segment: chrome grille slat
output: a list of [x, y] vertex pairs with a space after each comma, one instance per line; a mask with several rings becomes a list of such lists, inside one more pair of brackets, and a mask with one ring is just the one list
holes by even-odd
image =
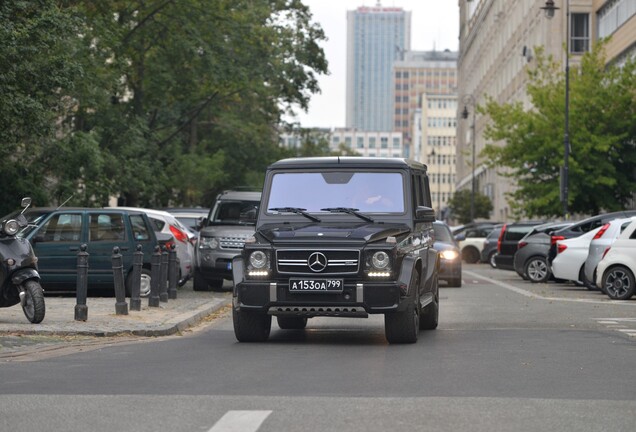
[[[346, 274], [354, 274], [359, 271], [360, 255], [360, 251], [356, 249], [280, 249], [276, 251], [276, 261], [277, 271], [282, 274], [311, 275], [316, 276], [323, 275]], [[310, 269], [308, 263], [309, 256], [315, 252], [319, 252], [325, 255], [327, 262], [327, 266], [323, 271], [315, 272]]]

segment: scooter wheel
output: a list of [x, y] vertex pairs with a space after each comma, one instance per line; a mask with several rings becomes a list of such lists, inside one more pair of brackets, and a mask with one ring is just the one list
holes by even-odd
[[45, 303], [43, 290], [39, 282], [33, 280], [29, 280], [23, 283], [23, 287], [25, 290], [26, 299], [25, 303], [22, 307], [25, 315], [30, 322], [36, 324], [43, 321], [45, 314]]

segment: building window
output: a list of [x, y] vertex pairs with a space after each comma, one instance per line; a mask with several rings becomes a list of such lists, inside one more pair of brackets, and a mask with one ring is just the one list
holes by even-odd
[[399, 149], [400, 147], [400, 142], [399, 138], [395, 137], [393, 139], [393, 148], [395, 149]]
[[598, 37], [603, 38], [611, 35], [623, 24], [636, 14], [636, 3], [632, 0], [609, 0], [598, 12]]
[[386, 137], [381, 137], [381, 148], [384, 149], [388, 148], [388, 138]]
[[372, 147], [373, 149], [376, 148], [376, 138], [374, 137], [369, 137], [369, 146], [370, 150]]
[[570, 53], [583, 53], [589, 51], [590, 28], [589, 27], [589, 14], [581, 13], [573, 13], [571, 16], [571, 28], [570, 32], [571, 36], [570, 43]]
[[345, 139], [345, 143], [347, 147], [352, 148], [352, 138], [350, 137], [346, 137]]
[[364, 141], [363, 137], [357, 137], [357, 148], [360, 149], [364, 148]]

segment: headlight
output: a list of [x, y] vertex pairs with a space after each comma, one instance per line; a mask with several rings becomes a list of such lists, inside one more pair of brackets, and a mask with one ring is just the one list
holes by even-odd
[[20, 226], [17, 220], [13, 219], [11, 219], [6, 222], [3, 227], [6, 234], [11, 236], [16, 234], [20, 230]]
[[382, 251], [378, 251], [373, 254], [372, 259], [372, 264], [375, 269], [381, 270], [385, 269], [389, 266], [390, 262], [390, 260], [389, 256], [386, 252]]
[[445, 250], [441, 252], [441, 258], [445, 260], [453, 260], [457, 259], [459, 255], [457, 251], [453, 250]]
[[266, 267], [268, 263], [267, 255], [262, 251], [255, 251], [250, 254], [249, 259], [250, 263], [254, 269], [262, 269]]
[[215, 249], [217, 248], [219, 244], [217, 239], [213, 237], [205, 237], [201, 236], [199, 242], [199, 248], [204, 249], [206, 248], [211, 249]]

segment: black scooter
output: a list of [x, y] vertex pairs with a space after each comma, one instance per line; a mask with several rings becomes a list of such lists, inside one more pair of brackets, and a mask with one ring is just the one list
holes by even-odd
[[23, 198], [22, 203], [23, 210], [16, 215], [0, 221], [0, 308], [10, 307], [20, 303], [27, 318], [32, 323], [39, 323], [45, 318], [45, 306], [44, 295], [37, 269], [37, 259], [29, 241], [16, 235], [19, 231], [29, 225], [24, 213], [31, 203], [31, 198]]

